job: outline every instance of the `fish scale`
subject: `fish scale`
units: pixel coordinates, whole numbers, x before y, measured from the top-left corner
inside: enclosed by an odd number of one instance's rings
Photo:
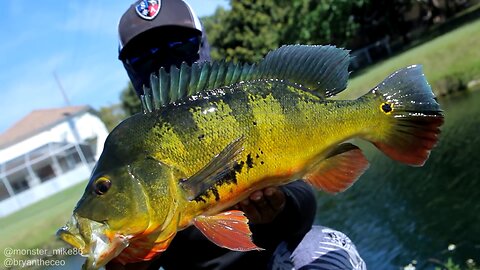
[[[210,240],[219,246],[237,251],[260,250],[252,241],[247,219],[242,212],[230,208],[254,191],[270,186],[282,185],[300,178],[322,191],[336,193],[345,191],[362,175],[369,165],[360,148],[348,142],[352,137],[369,141],[391,159],[413,166],[423,166],[437,141],[444,116],[419,65],[404,68],[394,73],[365,95],[355,100],[332,100],[328,98],[345,89],[347,84],[349,59],[348,51],[329,46],[292,45],[282,47],[269,53],[264,60],[256,64],[212,63],[196,63],[192,67],[182,64],[180,68],[172,67],[169,75],[163,68],[151,77],[151,88],[146,88],[142,97],[143,113],[132,116],[121,123],[110,133],[84,193],[73,212],[71,220],[57,232],[59,237],[79,249],[86,258],[85,269],[98,269],[113,259],[123,264],[153,259],[158,254],[166,250],[178,231],[194,225]]]
[[[169,124],[179,126],[174,131],[176,137],[180,139],[184,149],[202,149],[182,156],[177,155],[177,151],[171,151],[178,146],[170,146],[167,138],[163,135],[163,141],[158,141],[158,146],[154,145],[152,150],[160,154],[154,156],[159,160],[167,160],[172,164],[183,164],[182,170],[187,178],[200,170],[231,141],[242,136],[248,137],[244,145],[244,149],[240,160],[246,163],[248,155],[257,156],[257,148],[275,154],[262,157],[263,165],[256,161],[255,167],[246,169],[236,175],[238,183],[235,187],[229,184],[224,188],[216,185],[216,189],[227,190],[231,194],[236,194],[237,199],[226,204],[222,202],[222,192],[220,192],[220,203],[210,191],[203,198],[203,204],[194,207],[207,208],[214,204],[218,204],[225,208],[236,202],[241,191],[246,191],[252,184],[252,178],[260,182],[266,176],[273,176],[299,173],[298,168],[304,167],[307,162],[323,151],[330,145],[349,139],[359,133],[365,126],[365,122],[360,125],[353,125],[354,121],[345,117],[356,118],[359,109],[365,107],[364,111],[371,110],[369,104],[352,104],[348,101],[342,102],[325,101],[319,98],[280,83],[280,88],[276,83],[259,81],[253,87],[262,91],[254,90],[247,104],[240,103],[240,99],[234,98],[237,92],[243,94],[247,90],[240,88],[236,89],[224,96],[219,96],[215,99],[201,100],[195,103],[202,103],[192,106],[187,103],[165,112],[169,120],[177,120]],[[250,108],[250,113],[255,119],[245,117],[222,100],[236,101],[237,107]],[[195,123],[195,129],[190,129],[184,125],[184,119],[189,119],[188,122]],[[302,121],[298,119],[302,114],[310,116],[309,120]],[[190,113],[188,118],[179,112],[183,109]],[[243,88],[250,89],[252,84],[244,84]],[[205,135],[201,141],[197,139],[200,133]],[[210,108],[217,108],[209,113],[203,113]],[[300,129],[306,131],[300,134],[295,131]],[[282,183],[267,183],[263,185],[278,184]],[[321,139],[310,142],[316,137]],[[344,126],[336,124],[345,122]],[[213,128],[220,125],[224,128]],[[372,126],[379,124],[375,122]]]

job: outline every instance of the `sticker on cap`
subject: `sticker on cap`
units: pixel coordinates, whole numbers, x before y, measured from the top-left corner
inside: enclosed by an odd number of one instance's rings
[[[139,16],[144,19],[148,20],[152,20],[158,15],[160,8],[161,4],[160,0],[143,0],[136,5],[136,11]]]

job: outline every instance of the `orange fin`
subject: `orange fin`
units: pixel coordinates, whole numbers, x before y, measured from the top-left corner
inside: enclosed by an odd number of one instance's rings
[[[207,238],[218,246],[237,251],[262,250],[262,249],[258,247],[252,242],[251,233],[248,224],[248,220],[242,211],[234,210],[224,212],[214,216],[199,216],[194,219],[194,224]]]
[[[349,188],[363,173],[369,166],[368,161],[358,147],[349,143],[344,143],[335,148],[326,155],[322,155],[321,160],[314,165],[311,170],[306,173],[304,177],[305,181],[306,181],[317,188],[330,193],[336,193],[341,192]]]

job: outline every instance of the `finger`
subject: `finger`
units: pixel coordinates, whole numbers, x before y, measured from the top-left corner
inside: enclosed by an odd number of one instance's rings
[[[252,204],[254,204],[256,208],[260,218],[257,223],[267,223],[273,221],[273,220],[277,214],[277,210],[272,208],[272,207],[263,192],[261,197],[257,197],[257,200],[252,200]]]
[[[261,196],[252,197],[254,198],[251,200],[252,204],[254,204],[257,209],[257,210],[262,217],[266,215],[270,215],[273,211],[273,210],[269,202],[263,192],[262,191]]]
[[[257,209],[257,208],[251,200],[247,199],[242,201],[241,201],[238,205],[241,211],[242,210],[245,214],[246,216],[249,220],[249,222],[254,224],[259,222],[261,220],[261,216]]]
[[[264,196],[264,194],[262,190],[257,190],[259,191],[256,191],[251,194],[250,193],[249,199],[253,201],[257,201],[261,200]]]
[[[268,187],[270,188],[266,188],[264,193],[265,195],[265,199],[270,205],[274,210],[278,211],[283,209],[285,205],[286,199],[284,192],[279,188],[277,187]]]
[[[237,204],[231,207],[230,210],[241,210],[240,205],[240,203],[237,203]]]

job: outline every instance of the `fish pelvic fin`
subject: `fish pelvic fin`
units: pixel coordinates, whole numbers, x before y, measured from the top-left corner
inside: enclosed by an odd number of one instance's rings
[[[436,145],[440,131],[440,126],[444,123],[444,118],[439,105],[436,100],[431,88],[424,75],[420,65],[413,65],[397,71],[391,75],[371,91],[368,95],[375,95],[381,99],[381,103],[379,107],[383,114],[389,116],[389,122],[392,126],[385,132],[380,132],[368,135],[367,139],[371,141],[375,146],[385,154],[394,160],[413,166],[421,166],[425,163],[429,156],[431,149]]]
[[[329,193],[338,193],[344,191],[354,184],[356,180],[360,177],[369,166],[369,162],[358,147],[349,143],[344,143],[318,156],[317,161],[312,164],[303,178],[307,182],[318,189],[323,190]]]
[[[306,45],[286,45],[268,53],[263,60],[256,64],[224,62],[200,62],[194,63],[190,66],[183,62],[180,67],[172,66],[168,74],[163,67],[156,73],[152,73],[150,77],[150,87],[144,87],[144,93],[141,97],[142,105],[144,113],[155,111],[169,104],[184,101],[189,98],[198,98],[204,95],[208,95],[206,91],[234,85],[239,83],[260,80],[280,80],[295,85],[300,89],[313,92],[320,97],[326,98],[337,94],[346,88],[349,75],[348,69],[350,61],[349,51],[332,46]]]
[[[263,250],[254,244],[251,237],[252,234],[248,225],[248,220],[242,211],[234,210],[224,212],[214,216],[199,216],[194,219],[194,224],[207,238],[218,246],[230,249],[230,250],[239,251]]]

